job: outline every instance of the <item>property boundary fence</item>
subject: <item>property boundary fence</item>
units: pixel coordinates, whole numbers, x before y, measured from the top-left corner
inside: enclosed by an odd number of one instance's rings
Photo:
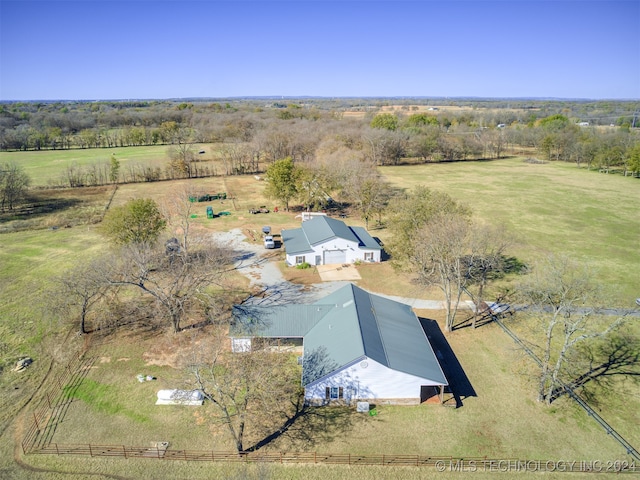
[[[586,411],[589,416],[593,418],[597,423],[603,427],[607,434],[612,436],[615,440],[625,448],[627,454],[640,461],[640,452],[635,448],[614,429],[594,410],[589,406],[587,402],[578,395],[570,386],[560,382],[560,385],[575,402]],[[495,320],[498,325],[535,361],[538,366],[542,367],[542,362],[528,346],[513,332],[496,316]]]
[[[411,466],[456,467],[467,465],[479,466],[490,471],[498,471],[505,466],[525,467],[528,471],[532,465],[537,470],[544,470],[550,462],[541,460],[503,459],[489,459],[485,457],[466,457],[374,454],[367,455],[307,452],[225,452],[194,450],[174,450],[168,448],[168,444],[158,443],[151,447],[128,446],[124,445],[62,444],[51,442],[57,424],[61,421],[73,398],[73,390],[79,386],[95,360],[95,357],[86,357],[79,352],[69,362],[64,369],[53,381],[40,404],[31,415],[31,423],[27,428],[21,444],[24,454],[80,455],[99,457],[147,458],[152,459],[194,461],[223,462],[304,463],[323,464],[397,466]],[[578,395],[568,385],[563,385],[569,396],[603,427],[607,433],[620,443],[633,458],[640,460],[639,452],[605,421]],[[497,317],[495,322],[540,366],[542,361]],[[617,472],[630,471],[622,463]],[[589,471],[581,465],[579,471]]]
[[[141,458],[190,461],[223,462],[268,463],[288,464],[293,463],[302,463],[348,465],[411,466],[433,466],[441,462],[456,464],[458,462],[474,462],[478,464],[487,464],[491,462],[524,462],[520,460],[492,460],[482,457],[455,458],[450,456],[444,457],[439,457],[415,455],[390,455],[382,454],[366,455],[307,452],[229,452],[167,449],[160,447],[139,447],[120,445],[99,445],[83,444],[79,445],[51,443],[46,446],[30,452],[36,454],[71,455],[81,455],[95,457],[108,457]]]
[[[82,353],[77,353],[71,359],[60,374],[52,381],[42,400],[30,416],[31,423],[27,428],[22,441],[22,448],[24,453],[28,453],[48,444],[52,436],[56,426],[63,416],[71,401],[68,389],[78,386],[94,359],[90,357],[83,357]]]

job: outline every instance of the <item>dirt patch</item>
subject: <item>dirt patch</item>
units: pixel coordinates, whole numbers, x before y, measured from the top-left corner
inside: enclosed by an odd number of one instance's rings
[[[204,350],[208,344],[214,340],[217,335],[208,328],[203,328],[192,335],[188,332],[184,332],[177,334],[168,334],[157,338],[147,349],[142,356],[146,366],[167,366],[173,368],[181,368],[188,359],[192,358],[194,350]]]
[[[317,266],[317,270],[320,276],[322,281],[347,281],[360,280],[361,277],[355,266],[350,264],[339,265],[321,265]]]

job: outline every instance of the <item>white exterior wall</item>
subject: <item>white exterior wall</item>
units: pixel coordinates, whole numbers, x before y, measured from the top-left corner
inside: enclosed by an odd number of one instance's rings
[[[305,387],[305,399],[313,401],[324,401],[326,397],[326,387],[343,387],[345,401],[385,399],[420,399],[421,391],[421,386],[435,386],[440,384],[434,383],[426,379],[394,370],[366,357],[364,357],[350,365],[310,384]],[[366,368],[362,365],[366,361]]]
[[[312,246],[313,252],[295,255],[286,253],[286,261],[288,265],[296,266],[296,256],[305,256],[305,261],[311,265],[323,265],[324,253],[327,250],[343,250],[346,254],[346,263],[353,263],[358,260],[364,261],[365,252],[373,252],[373,262],[380,262],[381,252],[379,249],[372,250],[359,248],[358,243],[339,238],[336,238],[319,245]],[[316,256],[320,256],[320,262],[316,264]]]

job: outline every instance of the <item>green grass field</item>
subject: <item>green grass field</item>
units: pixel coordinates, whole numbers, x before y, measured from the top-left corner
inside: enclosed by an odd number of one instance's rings
[[[459,409],[428,405],[413,407],[380,406],[377,417],[363,417],[354,413],[344,419],[348,426],[335,425],[307,449],[319,452],[395,453],[540,459],[612,460],[625,457],[619,446],[581,410],[566,399],[547,407],[535,401],[536,386],[531,363],[494,324],[477,330],[459,330],[446,337],[472,387]],[[211,465],[198,463],[43,456],[21,457],[27,468],[11,461],[28,410],[43,397],[38,387],[53,357],[55,374],[63,364],[69,351],[82,347],[82,339],[61,340],[69,327],[51,323],[41,299],[54,276],[106,248],[94,225],[79,225],[69,228],[34,230],[1,234],[0,265],[0,356],[4,369],[0,374],[0,478],[73,478],[106,473],[124,478],[268,478],[315,479],[331,475],[364,478],[424,478],[433,472],[415,468]],[[589,172],[564,164],[527,165],[517,158],[490,162],[387,167],[380,170],[393,184],[409,188],[419,184],[445,191],[471,206],[479,218],[503,224],[520,239],[513,254],[527,263],[546,251],[564,252],[596,267],[621,305],[638,296],[639,285],[640,191],[638,180]],[[177,369],[149,360],[176,349],[185,338],[167,333],[125,331],[96,343],[89,352],[98,358],[56,431],[54,441],[62,443],[82,442],[144,444],[168,440],[177,449],[231,449],[223,429],[210,429],[196,410],[153,406],[158,388],[172,388],[180,378]],[[275,206],[262,197],[263,183],[249,176],[120,186],[113,201],[114,206],[136,196],[155,198],[160,202],[189,183],[204,192],[228,191],[236,199],[213,204],[215,211],[229,210],[233,215],[209,220],[205,214],[206,203],[196,205],[195,228],[206,233],[237,228],[258,233],[262,225],[271,225],[275,231],[298,224],[294,213],[250,215],[247,208],[263,205]],[[604,394],[599,413],[636,446],[640,443],[637,425],[638,393],[636,386]],[[384,265],[364,267],[362,285],[381,293],[400,294],[416,291],[404,276]],[[276,451],[304,449],[304,445],[284,436],[266,448]],[[20,375],[9,370],[14,361],[25,354],[34,358],[34,365]],[[134,377],[139,373],[154,375],[159,380],[140,384]],[[35,393],[35,399],[12,424],[21,406]],[[314,281],[312,273],[302,272],[300,282]],[[424,311],[420,315],[438,320],[440,313]],[[374,231],[383,241],[388,233],[384,229]],[[494,474],[474,474],[479,478],[491,478]],[[350,224],[363,224],[356,218],[348,218]]]
[[[59,183],[58,180],[63,177],[67,169],[75,165],[82,167],[92,165],[109,164],[112,154],[120,161],[121,172],[125,172],[129,166],[138,165],[157,167],[164,167],[169,160],[168,145],[159,145],[155,146],[125,147],[90,149],[48,150],[19,152],[0,152],[0,163],[13,162],[22,166],[31,179],[33,186],[44,186]],[[212,160],[211,150],[215,147],[208,145],[195,145],[194,149],[198,151],[203,147],[208,153],[201,159],[206,160]]]
[[[456,199],[470,206],[477,218],[498,225],[504,225],[518,240],[512,252],[522,261],[529,262],[548,252],[563,253],[581,262],[587,263],[596,271],[604,286],[608,288],[615,303],[630,308],[636,298],[640,296],[640,212],[640,181],[635,178],[601,174],[577,168],[569,163],[529,164],[516,157],[497,161],[481,162],[448,163],[412,166],[384,167],[380,170],[394,186],[409,189],[421,185],[446,192]]]

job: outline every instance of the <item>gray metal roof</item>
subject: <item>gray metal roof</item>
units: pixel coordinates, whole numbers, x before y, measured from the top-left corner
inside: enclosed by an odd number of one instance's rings
[[[336,307],[322,318],[308,333],[304,339],[305,352],[323,348],[327,362],[343,367],[364,355],[392,369],[431,380],[435,383],[448,384],[440,365],[419,321],[410,306],[369,293],[351,283],[314,304],[331,304]],[[306,377],[307,381],[312,381],[318,378]]]
[[[292,255],[296,254],[309,253],[313,251],[302,228],[298,228],[296,229],[286,229],[281,231],[281,238],[286,250],[287,254]]]
[[[419,321],[409,305],[372,294],[350,283],[312,305],[293,305],[262,307],[240,305],[233,308],[234,321],[230,329],[230,336],[304,337],[304,354],[303,377],[305,385],[349,364],[365,356],[395,370],[430,380],[435,383],[447,385],[447,381],[434,352]]]
[[[310,245],[318,245],[336,237],[359,243],[359,240],[344,222],[325,216],[318,216],[302,223],[302,228]]]
[[[369,234],[365,228],[361,227],[351,226],[353,227],[349,227],[352,231],[358,238],[360,241],[360,246],[370,249],[380,250],[381,248],[378,242]]]
[[[281,338],[304,337],[311,328],[334,307],[330,305],[293,305],[272,306],[266,307],[247,305],[235,305],[232,310],[233,320],[228,334],[232,337],[257,336],[262,337]]]
[[[294,229],[282,230],[281,235],[286,251],[289,255],[307,253],[313,252],[311,246],[321,244],[335,238],[340,238],[355,242],[360,246],[369,249],[380,250],[381,248],[374,238],[362,227],[349,227],[342,221],[325,216],[316,216],[310,220],[303,222],[301,228]]]

